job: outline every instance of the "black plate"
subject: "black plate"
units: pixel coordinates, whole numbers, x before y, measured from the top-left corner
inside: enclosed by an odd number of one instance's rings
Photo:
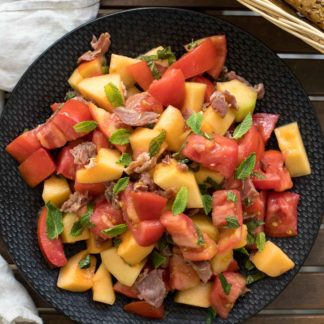
[[[41,195],[41,186],[33,190],[29,189],[19,176],[17,170],[17,165],[10,156],[4,153],[4,146],[26,128],[32,128],[50,116],[49,104],[62,101],[68,88],[66,80],[74,69],[76,58],[88,48],[92,34],[98,35],[104,31],[109,31],[112,37],[112,44],[109,54],[113,52],[133,57],[138,55],[157,45],[171,45],[178,55],[182,53],[182,44],[209,35],[224,33],[227,35],[229,52],[227,62],[227,66],[248,79],[252,83],[265,82],[266,97],[257,103],[257,111],[280,113],[280,124],[298,121],[312,167],[312,175],[295,179],[294,191],[300,193],[302,197],[299,207],[298,236],[294,238],[274,240],[296,263],[296,268],[277,279],[266,279],[251,286],[252,291],[239,300],[228,318],[227,323],[238,323],[255,314],[277,297],[296,274],[310,251],[319,230],[323,208],[323,189],[324,177],[323,140],[318,122],[306,94],[291,72],[276,55],[259,41],[235,26],[215,18],[191,11],[163,8],[126,11],[101,18],[78,28],[61,39],[45,52],[26,72],[10,97],[1,119],[1,133],[0,137],[1,149],[0,179],[1,199],[1,230],[11,255],[27,280],[44,299],[73,319],[83,323],[144,323],[143,319],[128,314],[122,311],[122,305],[126,303],[126,298],[118,297],[116,304],[112,307],[93,302],[91,298],[91,292],[81,294],[62,291],[56,288],[56,280],[59,270],[51,270],[45,262],[38,248],[36,233],[36,224],[37,214],[42,204]],[[206,310],[174,304],[169,297],[166,307],[168,312],[164,322],[170,323],[189,322],[193,323],[203,321],[206,316]]]

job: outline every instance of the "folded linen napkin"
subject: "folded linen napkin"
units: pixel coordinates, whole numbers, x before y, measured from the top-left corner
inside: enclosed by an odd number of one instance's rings
[[[4,91],[12,91],[19,79],[31,63],[49,46],[60,37],[69,31],[83,23],[96,17],[99,7],[99,0],[0,0],[0,115],[1,115],[4,99]],[[42,321],[37,315],[37,311],[32,300],[23,286],[15,280],[11,270],[5,261],[0,255],[0,324],[27,323],[42,323]]]
[[[87,21],[96,17],[99,7],[99,0],[0,0],[0,91],[11,91],[19,79],[28,67],[46,48],[63,35],[69,31]],[[2,95],[0,93],[0,113],[1,115],[3,104]]]

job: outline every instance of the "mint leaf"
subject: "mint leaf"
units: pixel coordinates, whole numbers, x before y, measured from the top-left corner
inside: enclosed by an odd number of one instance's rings
[[[183,212],[186,208],[189,194],[187,187],[182,186],[178,192],[172,206],[172,211],[173,215],[177,215],[183,213]]]
[[[101,231],[101,233],[102,233],[112,238],[116,236],[120,235],[127,231],[128,227],[128,225],[126,224],[119,224],[117,225],[112,227]]]
[[[81,269],[85,269],[90,267],[91,263],[90,255],[89,254],[85,256],[85,259],[84,257],[81,261],[80,259],[79,266]]]
[[[244,266],[246,270],[250,271],[256,267],[254,265],[248,258],[245,262]]]
[[[200,135],[202,134],[201,128],[203,117],[203,113],[201,112],[197,112],[199,113],[194,113],[187,119],[186,124],[193,132],[194,133]]]
[[[249,112],[245,117],[241,123],[236,127],[233,134],[233,138],[235,139],[239,139],[249,131],[249,130],[252,126],[252,114]]]
[[[251,274],[246,277],[246,284],[249,285],[264,278],[265,276],[266,275],[262,272],[259,271],[254,274]]]
[[[246,159],[242,161],[238,168],[236,168],[235,173],[235,179],[245,180],[246,179],[250,176],[254,168],[256,161],[256,155],[255,153],[251,153]]]
[[[248,256],[249,256],[249,253],[246,248],[242,247],[242,248],[235,249],[235,251],[245,255]]]
[[[123,153],[120,157],[116,162],[116,163],[121,165],[125,167],[126,167],[132,162],[132,158],[130,154],[128,153]]]
[[[237,197],[232,191],[228,191],[226,195],[226,199],[229,201],[231,201],[235,203],[237,202]]]
[[[157,51],[157,57],[162,60],[167,59],[169,65],[173,64],[176,60],[176,56],[175,55],[172,51],[170,46],[169,46],[167,47],[166,47]]]
[[[266,241],[266,237],[264,232],[261,232],[257,234],[256,237],[255,241],[257,249],[260,251],[264,251],[263,250],[265,246]]]
[[[248,222],[247,221],[246,225],[249,232],[253,232],[256,228],[266,223],[262,222],[264,221],[258,220],[252,220]]]
[[[89,228],[93,226],[90,221],[90,218],[93,213],[93,204],[91,203],[90,202],[87,206],[87,210],[84,215],[82,215],[80,219],[76,222],[74,223],[70,232],[71,235],[75,237],[80,235],[83,233],[84,229]]]
[[[124,178],[120,178],[116,184],[114,185],[112,193],[113,193],[113,196],[115,196],[117,195],[124,190],[125,190],[129,182],[129,177],[122,177]]]
[[[193,40],[192,38],[192,40],[187,46],[187,50],[189,51],[195,48],[199,45],[198,42],[198,40]]]
[[[64,99],[66,101],[75,97],[76,95],[77,94],[73,91],[67,91],[65,96]]]
[[[208,312],[206,320],[206,324],[212,324],[213,322],[213,321],[217,315],[217,314],[214,308],[210,307],[208,308]]]
[[[151,261],[154,267],[154,268],[158,268],[166,262],[166,257],[161,254],[155,250],[154,250],[151,255]]]
[[[73,128],[76,132],[81,133],[85,132],[86,133],[93,131],[97,126],[97,123],[98,122],[89,120],[90,121],[83,121],[78,123],[73,126]]]
[[[231,290],[232,285],[229,283],[228,282],[225,277],[221,272],[218,276],[220,280],[223,290],[226,295],[230,295],[229,294]]]
[[[161,77],[161,75],[154,62],[155,61],[147,61],[147,64],[151,71],[154,78],[155,79],[159,80]]]
[[[104,86],[104,90],[107,98],[113,107],[116,107],[123,106],[123,98],[121,93],[117,86],[111,82]]]
[[[205,243],[201,229],[200,230],[199,226],[195,225],[196,230],[198,238],[197,239],[197,245],[199,245],[200,246],[205,244]]]
[[[211,212],[212,208],[212,197],[210,195],[206,194],[201,196],[203,204],[205,214],[207,215]]]
[[[149,153],[150,157],[152,157],[159,153],[161,146],[165,140],[166,136],[166,132],[165,130],[161,130],[163,131],[157,136],[150,141],[149,148]]]
[[[245,207],[249,207],[252,203],[252,201],[250,197],[246,197],[245,199],[244,197],[243,203]]]
[[[62,233],[64,229],[62,219],[62,212],[57,208],[50,202],[47,202],[45,206],[46,206],[47,210],[46,225],[46,234],[49,239],[52,240],[56,239]]]
[[[113,238],[112,242],[114,247],[118,248],[117,247],[121,244],[121,239],[119,238]]]
[[[109,140],[112,144],[121,145],[128,144],[129,142],[129,138],[131,134],[130,130],[122,128],[119,128],[119,129],[113,132],[112,135]]]
[[[252,176],[258,179],[266,179],[266,177],[263,173],[259,172],[252,172],[251,175]]]
[[[227,216],[229,217],[226,217],[226,221],[227,223],[226,228],[235,229],[240,227],[240,225],[237,219],[237,218],[231,216]]]

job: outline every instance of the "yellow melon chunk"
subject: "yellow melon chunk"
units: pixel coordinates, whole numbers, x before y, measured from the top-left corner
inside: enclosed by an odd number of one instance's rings
[[[224,82],[217,82],[217,90],[223,92],[227,91],[234,96],[235,96],[238,108],[238,110],[235,110],[235,120],[238,122],[242,121],[246,115],[251,111],[251,115],[255,109],[257,97],[257,92],[251,87],[240,81],[235,79],[230,81]]]
[[[125,85],[126,87],[130,87],[134,85],[135,81],[129,74],[127,70],[127,66],[140,62],[140,60],[120,55],[114,54],[111,55],[109,70],[110,75],[111,74],[115,73],[120,75],[122,81]]]
[[[134,156],[138,156],[140,153],[147,152],[149,151],[149,147],[152,140],[156,137],[160,135],[161,131],[153,129],[145,128],[141,128],[139,127],[133,132],[129,138],[130,143],[133,151]],[[160,150],[157,156],[161,155],[167,147],[167,143],[165,141],[161,146]]]
[[[211,218],[205,215],[195,215],[191,217],[191,218],[196,226],[198,226],[202,232],[206,234],[212,239],[216,242],[218,241],[219,233],[217,227],[214,226],[211,220]]]
[[[179,291],[176,294],[174,300],[175,302],[188,305],[199,307],[206,308],[210,307],[210,295],[212,287],[212,283],[208,282],[206,283],[201,283],[198,285],[194,287],[185,290]]]
[[[79,169],[76,173],[76,178],[77,182],[82,183],[97,183],[115,180],[120,178],[122,174],[124,169],[122,165],[115,162],[120,158],[120,154],[117,150],[113,150],[105,148],[101,148],[93,162],[94,166],[89,168],[85,168]]]
[[[194,173],[197,183],[200,184],[204,183],[207,179],[208,178],[210,178],[219,184],[223,181],[224,178],[219,172],[210,170],[206,168],[202,167],[200,167],[199,171],[198,171]]]
[[[68,183],[66,179],[62,177],[58,177],[54,175],[48,179],[44,181],[44,185],[43,190],[42,197],[45,203],[50,202],[57,207],[60,207],[64,201],[68,199],[71,193],[71,191]]]
[[[221,254],[217,254],[211,261],[210,260],[212,269],[214,275],[216,275],[226,270],[232,261],[233,259],[233,250],[230,250],[226,252]]]
[[[307,155],[301,136],[297,122],[294,122],[289,124],[279,127],[274,130],[278,143],[280,149],[283,155],[285,160],[285,164],[289,172],[292,177],[297,177],[311,174],[311,169]]]
[[[110,240],[103,241],[96,237],[97,236],[90,231],[89,232],[89,238],[86,240],[87,250],[90,254],[98,254],[106,250],[112,246],[112,241]]]
[[[136,86],[133,86],[128,89],[127,90],[127,98],[131,97],[132,96],[141,92]]]
[[[276,245],[272,241],[267,241],[263,250],[255,253],[251,258],[252,263],[256,266],[257,269],[272,277],[276,277],[292,269],[295,265],[293,261]]]
[[[243,247],[247,245],[247,238],[248,232],[247,227],[244,223],[242,226],[241,235],[241,237],[240,242],[236,245],[235,249],[238,249]]]
[[[106,95],[104,87],[110,83],[114,84],[118,89],[124,101],[123,84],[122,86],[121,78],[119,74],[109,74],[83,79],[78,85],[78,89],[81,94],[84,98],[94,100],[97,105],[109,111],[113,111],[113,105],[109,101]]]
[[[111,248],[101,253],[101,258],[104,265],[109,272],[119,281],[123,284],[127,286],[132,286],[143,268],[145,264],[146,260],[144,260],[140,263],[133,266],[126,263],[117,253],[117,248]]]
[[[127,232],[123,234],[121,238],[122,242],[121,243],[118,247],[117,250],[117,254],[121,257],[122,257],[124,261],[130,265],[135,265],[143,261],[152,251],[154,247],[154,245],[146,246],[141,246],[137,243],[132,234],[131,231],[127,231]]]
[[[147,56],[156,55],[159,50],[163,50],[164,48],[163,46],[160,46],[156,47],[150,50],[144,54],[143,55],[143,56]],[[161,60],[163,59],[158,59],[160,60],[155,60],[155,63],[157,63],[165,67],[168,67],[169,63],[168,65],[168,61],[167,59]]]
[[[68,80],[69,85],[75,90],[79,91],[78,86],[78,85],[83,79],[82,75],[79,72],[78,68],[76,68],[73,72],[69,79]]]
[[[93,278],[93,284],[92,288],[93,294],[93,300],[99,302],[111,305],[115,304],[114,303],[116,298],[115,293],[113,288],[112,279],[110,273],[108,272],[103,264],[101,264],[95,274]]]
[[[166,141],[168,145],[168,150],[177,152],[185,139],[183,138],[185,123],[185,121],[179,109],[172,106],[168,106],[161,115],[157,123],[153,129],[158,131],[165,130],[166,132]]]
[[[183,186],[189,190],[189,195],[187,203],[187,208],[203,208],[203,205],[200,192],[196,181],[193,172],[188,170],[184,171],[177,167],[177,162],[172,158],[169,164],[160,163],[156,166],[154,171],[153,178],[154,182],[163,189],[174,188],[177,192]]]
[[[225,116],[222,118],[210,105],[204,113],[203,116],[202,126],[201,127],[202,131],[210,134],[215,133],[219,135],[224,135],[226,132],[230,127],[234,121],[235,119],[234,109],[229,109]]]
[[[185,82],[185,99],[182,108],[183,113],[184,111],[184,115],[189,115],[193,113],[201,111],[204,101],[205,92],[207,87],[207,85],[202,83],[192,82]]]
[[[89,231],[88,229],[84,229],[82,233],[80,235],[76,236],[71,235],[71,230],[75,222],[76,222],[80,219],[79,218],[76,214],[72,213],[68,213],[63,216],[63,223],[64,229],[61,235],[62,242],[65,243],[74,243],[78,241],[85,240],[89,239]]]
[[[90,267],[88,268],[81,269],[78,263],[88,255],[88,251],[82,251],[69,259],[66,265],[61,268],[59,274],[57,284],[59,288],[75,292],[83,292],[91,288],[93,284],[92,280],[93,278],[96,266],[96,258],[90,255]]]

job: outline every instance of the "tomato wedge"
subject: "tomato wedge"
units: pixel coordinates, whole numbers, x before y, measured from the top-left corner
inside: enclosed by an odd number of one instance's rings
[[[147,64],[147,62],[143,61],[127,66],[127,71],[141,88],[146,91],[147,90],[154,79],[152,73]]]
[[[64,252],[63,245],[60,238],[55,239],[51,240],[47,237],[46,230],[47,208],[43,207],[41,210],[38,220],[37,235],[38,239],[38,243],[41,251],[46,260],[54,267],[62,267],[67,263],[67,259]]]
[[[137,224],[131,225],[130,228],[137,243],[142,246],[148,246],[156,243],[162,236],[164,232],[164,227],[159,220],[144,220],[146,221],[142,221]]]
[[[157,100],[165,106],[171,105],[180,109],[184,101],[185,95],[185,79],[183,74],[180,69],[172,68],[174,69],[167,70],[164,74],[160,80],[154,80],[147,91]]]
[[[124,285],[118,281],[114,284],[113,288],[115,292],[122,294],[130,298],[134,298],[134,299],[138,298],[139,293],[137,289],[133,286],[129,287],[129,286]]]
[[[105,193],[106,187],[104,183],[80,183],[76,181],[75,182],[74,187],[75,191],[82,192],[80,193],[84,193],[88,192],[89,195],[95,197],[99,196]]]
[[[53,149],[61,147],[65,145],[67,141],[66,137],[64,135],[60,129],[50,120],[46,122],[46,123],[39,126],[35,129],[36,134],[37,138],[43,147],[47,149]]]
[[[127,312],[132,313],[139,316],[147,318],[158,319],[163,319],[164,315],[164,307],[162,304],[161,306],[157,308],[143,301],[137,301],[126,304],[123,309]]]
[[[92,138],[92,142],[96,145],[97,151],[97,152],[102,148],[109,148],[108,142],[108,138],[99,130],[97,129],[93,131]]]
[[[216,48],[216,56],[214,64],[212,68],[207,71],[207,73],[213,77],[215,79],[217,79],[220,75],[223,69],[225,62],[227,54],[227,45],[226,36],[224,35],[217,35],[209,37],[213,43]]]

